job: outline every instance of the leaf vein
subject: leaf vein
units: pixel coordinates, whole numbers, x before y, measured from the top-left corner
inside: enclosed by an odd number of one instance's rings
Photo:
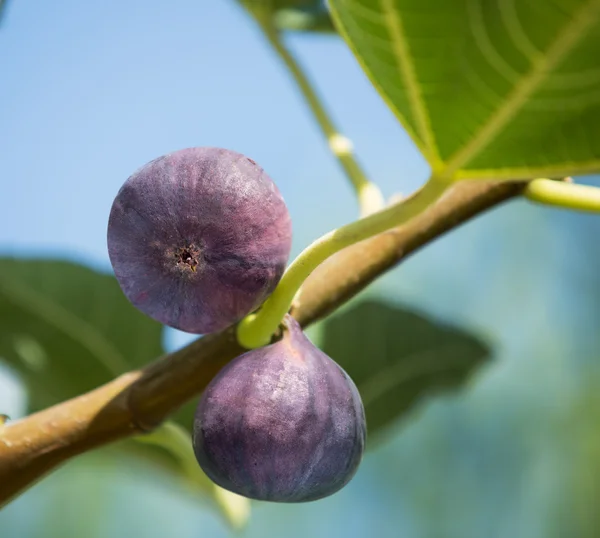
[[[446,178],[450,178],[460,169],[470,162],[494,140],[497,135],[503,130],[526,103],[529,98],[550,75],[552,71],[573,49],[581,40],[588,30],[597,20],[600,9],[600,2],[596,0],[590,0],[565,27],[543,56],[538,57],[527,74],[517,83],[508,97],[482,126],[471,140],[450,158],[446,168],[441,175]],[[476,2],[480,0],[470,0]]]
[[[394,9],[393,0],[380,0],[380,5],[383,11],[385,24],[391,38],[394,54],[397,60],[399,70],[406,87],[409,101],[416,123],[417,130],[423,141],[429,162],[435,168],[439,167],[440,159],[430,122],[429,115],[425,102],[422,96],[422,92],[406,38],[400,13]]]

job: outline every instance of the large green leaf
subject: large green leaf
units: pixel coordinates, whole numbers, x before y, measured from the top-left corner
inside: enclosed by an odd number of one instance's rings
[[[456,178],[516,178],[573,175],[600,171],[600,55],[600,0],[329,0],[336,26],[352,49],[372,82],[404,125],[436,174]]]
[[[29,395],[29,412],[41,409],[91,390],[124,372],[136,369],[164,353],[161,342],[163,327],[134,308],[124,296],[115,278],[71,262],[33,259],[0,259],[0,359],[8,363],[21,377]],[[190,461],[193,456],[189,431],[192,423],[188,413],[182,426],[170,423],[148,438],[139,437],[147,444],[142,447],[136,442],[121,443],[124,450],[132,451],[172,473],[184,483],[198,489],[215,501],[229,521],[236,526],[242,524],[247,514],[247,502],[215,486],[197,467],[192,473]],[[185,435],[188,440],[187,454],[185,450]]]
[[[459,388],[489,357],[489,347],[480,340],[461,329],[431,321],[420,315],[383,302],[369,300],[362,302],[330,318],[325,322],[319,339],[325,352],[343,367],[356,383],[365,407],[369,437],[375,436],[401,417],[405,416],[421,400],[444,389]]]

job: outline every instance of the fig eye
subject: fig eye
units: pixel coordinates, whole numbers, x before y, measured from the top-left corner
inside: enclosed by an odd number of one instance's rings
[[[175,258],[177,265],[181,266],[195,272],[199,264],[200,250],[196,247],[190,246],[188,247],[184,247],[177,249],[175,254]]]

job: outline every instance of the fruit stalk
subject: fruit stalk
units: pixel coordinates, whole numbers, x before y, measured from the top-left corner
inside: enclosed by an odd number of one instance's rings
[[[600,189],[596,187],[585,185],[578,185],[571,182],[540,178],[530,181],[524,191],[524,196],[532,201],[549,205],[575,210],[593,212],[600,212]]]
[[[347,247],[402,224],[420,213],[440,198],[449,185],[432,177],[424,186],[409,197],[385,209],[332,231],[322,236],[305,249],[292,263],[284,274],[273,294],[267,299],[259,311],[244,318],[237,327],[237,337],[239,344],[249,349],[267,345],[290,307],[296,294],[306,279],[318,265],[337,252]]]

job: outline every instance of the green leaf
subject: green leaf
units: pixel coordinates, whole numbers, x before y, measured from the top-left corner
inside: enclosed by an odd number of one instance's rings
[[[449,178],[513,178],[559,177],[600,171],[600,138],[597,133],[600,122],[600,66],[597,52],[600,48],[600,0],[530,0],[526,2],[492,0],[329,0],[336,25],[372,82],[398,117],[438,176]]]
[[[114,277],[98,273],[80,265],[68,262],[36,259],[0,259],[0,356],[18,371],[27,386],[30,400],[30,411],[34,411],[91,390],[125,372],[143,365],[163,353],[162,342],[162,326],[139,312],[125,298]]]
[[[324,322],[319,340],[323,351],[341,365],[353,379],[359,389],[365,408],[369,438],[375,437],[394,422],[408,413],[423,399],[444,389],[461,387],[474,372],[484,364],[489,357],[489,350],[486,344],[463,330],[431,321],[420,315],[383,302],[370,300],[362,302],[333,316]]]
[[[21,377],[29,395],[29,412],[41,409],[91,390],[125,372],[137,369],[163,354],[162,339],[163,326],[144,315],[129,303],[114,277],[94,271],[81,265],[64,261],[32,259],[5,259],[0,259],[0,359],[8,363]],[[247,506],[216,486],[203,474],[198,465],[192,466],[189,455],[192,451],[189,431],[192,425],[189,406],[183,415],[185,421],[179,426],[171,424],[144,438],[148,444],[136,454],[171,472],[178,478],[202,492],[214,501],[232,525],[237,526],[244,523],[247,516]],[[119,445],[128,450],[140,444],[129,442]],[[185,435],[189,441],[187,457],[183,448]]]

